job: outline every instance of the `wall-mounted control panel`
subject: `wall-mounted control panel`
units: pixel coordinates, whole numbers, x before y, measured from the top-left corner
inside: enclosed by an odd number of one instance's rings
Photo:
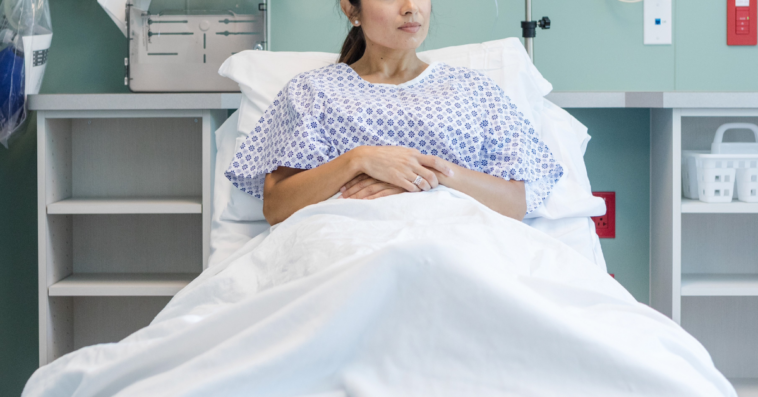
[[[591,192],[595,196],[604,199],[606,207],[606,214],[601,216],[592,217],[596,227],[596,232],[599,238],[615,238],[616,224],[616,199],[615,192]]]
[[[727,0],[727,45],[758,45],[758,24],[758,0]]]
[[[672,44],[672,26],[673,22],[672,13],[672,0],[644,0],[643,10],[644,24],[644,45],[668,45]]]

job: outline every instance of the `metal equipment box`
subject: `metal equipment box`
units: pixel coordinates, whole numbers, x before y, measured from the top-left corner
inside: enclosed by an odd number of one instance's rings
[[[147,10],[140,9],[128,0],[126,7],[126,23],[128,35],[128,56],[125,60],[125,83],[132,92],[239,92],[238,83],[218,75],[218,69],[229,56],[244,50],[265,50],[267,46],[267,20],[266,3],[259,0],[176,1],[165,1],[153,0]],[[190,8],[190,3],[196,4]]]

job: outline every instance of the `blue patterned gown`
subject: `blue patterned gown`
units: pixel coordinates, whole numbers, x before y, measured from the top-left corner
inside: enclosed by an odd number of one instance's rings
[[[234,186],[255,197],[262,199],[265,175],[280,166],[310,170],[362,145],[393,145],[414,148],[425,154],[435,155],[461,166],[506,179],[525,181],[527,214],[540,206],[564,172],[531,124],[493,81],[479,72],[434,62],[417,78],[399,85],[369,83],[362,79],[348,64],[338,63],[300,74],[290,81],[267,110],[247,139],[241,144],[225,174]]]

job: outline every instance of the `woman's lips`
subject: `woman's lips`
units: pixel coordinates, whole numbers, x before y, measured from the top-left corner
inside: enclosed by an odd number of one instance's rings
[[[421,23],[407,23],[402,26],[399,29],[409,33],[415,33],[419,31],[421,27]]]

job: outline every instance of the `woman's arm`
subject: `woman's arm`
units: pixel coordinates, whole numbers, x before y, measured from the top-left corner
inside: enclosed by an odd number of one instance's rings
[[[460,191],[474,198],[491,209],[505,216],[521,221],[526,214],[527,208],[524,181],[507,180],[481,172],[465,168],[444,160],[454,171],[454,177],[438,174],[437,175],[440,184]]]
[[[306,171],[300,169],[284,167],[279,167],[265,177],[264,188],[263,214],[269,224],[273,225],[281,222],[298,210],[312,204],[326,200],[336,192],[344,181],[353,178],[361,173],[353,155],[349,152],[331,161],[320,166]]]
[[[453,175],[449,164],[434,156],[422,155],[418,150],[395,146],[360,146],[318,167],[308,170],[280,167],[265,177],[263,214],[267,221],[273,225],[286,219],[295,212],[309,205],[324,201],[339,191],[340,188],[360,174],[365,174],[379,181],[386,182],[412,192],[430,189],[438,185],[437,175]],[[424,180],[418,187],[411,183],[420,174]]]

